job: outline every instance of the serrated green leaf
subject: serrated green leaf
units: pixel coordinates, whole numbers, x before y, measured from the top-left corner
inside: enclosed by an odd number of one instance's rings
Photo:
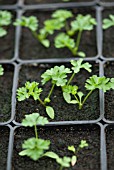
[[[63,156],[65,157],[61,158],[60,157],[56,159],[57,163],[58,163],[63,167],[70,167],[71,158],[69,157]]]
[[[68,150],[73,152],[75,154],[76,149],[75,148],[73,145],[72,146],[68,146]]]
[[[54,109],[50,106],[46,106],[46,112],[51,119],[54,119]]]
[[[63,33],[61,33],[56,36],[54,41],[56,49],[57,48],[62,48],[66,47],[70,49],[73,49],[75,47],[75,43],[74,39],[70,38],[67,34]]]
[[[57,10],[52,14],[52,18],[55,18],[61,22],[63,22],[67,19],[73,17],[73,15],[71,11],[60,9],[61,10]]]
[[[103,29],[107,29],[111,27],[112,26],[114,26],[114,15],[109,15],[109,20],[108,18],[103,20]]]
[[[35,161],[42,157],[44,153],[44,151],[49,149],[50,142],[49,140],[45,140],[36,138],[32,138],[25,140],[22,146],[23,149],[26,149],[22,151],[18,154],[21,156],[27,156],[34,160]]]
[[[79,146],[79,148],[83,148],[88,146],[88,142],[87,144],[86,140],[81,140],[81,142]]]
[[[48,123],[48,119],[42,116],[41,117],[39,113],[31,113],[33,114],[25,115],[25,119],[22,120],[22,125],[26,127],[29,126],[30,127],[34,126],[38,124],[40,125],[44,125]]]
[[[38,29],[38,21],[36,17],[34,16],[27,17],[23,16],[22,15],[21,19],[17,19],[14,23],[15,26],[19,26],[17,25],[23,26],[28,28],[32,31],[34,32],[35,31]]]
[[[80,59],[76,61],[75,60],[71,60],[71,64],[73,65],[72,70],[76,73],[80,72],[80,71],[82,68],[88,71],[89,72],[91,72],[91,66],[92,68],[91,64],[90,64],[87,62],[83,64],[82,65],[83,59]]]

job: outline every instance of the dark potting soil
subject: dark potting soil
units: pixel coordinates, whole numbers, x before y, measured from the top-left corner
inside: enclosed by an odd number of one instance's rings
[[[4,28],[7,30],[7,35],[1,38],[0,39],[0,59],[4,60],[7,59],[12,59],[14,56],[14,48],[15,34],[15,27],[11,25],[9,26],[6,27],[8,28]],[[15,17],[15,13],[14,12],[13,14],[11,10],[12,15],[12,21]]]
[[[49,48],[46,48],[41,45],[33,36],[30,31],[26,28],[22,28],[22,33],[20,43],[20,58],[25,60],[30,59],[38,59],[45,58],[43,59],[54,58],[66,58],[73,57],[71,53],[68,49],[65,48],[57,49],[54,47],[54,38],[59,32],[57,34],[57,31],[54,35],[50,35],[49,37],[51,44]],[[80,47],[79,51],[83,51],[85,52],[87,57],[94,57],[97,55],[96,38],[96,32],[94,27],[94,30],[90,31],[84,31],[82,35]],[[38,12],[40,11],[35,10],[34,11],[30,11],[25,13],[25,16],[32,16],[30,15],[36,16],[39,20],[40,29],[43,25],[43,21],[50,18],[50,16],[52,12],[48,11]],[[95,16],[95,10],[92,9],[88,8],[78,8],[72,9],[72,11],[74,14],[74,16],[81,13],[82,15],[91,14],[94,18]],[[61,31],[62,32],[65,30]],[[74,18],[75,20],[75,17]]]
[[[67,147],[70,145],[74,145],[77,148],[80,143],[81,140],[86,140],[89,145],[88,147],[84,148],[78,152],[78,158],[77,163],[74,167],[68,168],[64,168],[64,170],[100,170],[100,128],[96,125],[87,125],[89,126],[81,125],[80,125],[72,127],[70,126],[64,127],[56,127],[38,128],[39,138],[46,139],[47,141],[47,139],[51,141],[50,150],[50,151],[54,151],[56,153],[61,157],[66,156],[72,156],[72,153],[68,151]],[[32,161],[30,158],[26,157],[20,157],[18,152],[22,151],[22,145],[23,141],[29,138],[34,137],[34,132],[32,129],[22,128],[23,127],[16,129],[14,139],[14,149],[13,154],[12,169],[15,170],[32,170],[30,169],[39,170],[57,170],[60,168],[59,167],[55,161],[51,159],[47,158],[42,158],[38,161]]]
[[[113,126],[110,126],[106,127],[106,142],[107,154],[107,158],[108,170],[113,170],[114,168],[114,127]]]
[[[8,121],[10,119],[11,115],[11,102],[12,94],[13,78],[14,70],[14,66],[10,64],[2,64],[2,65],[4,69],[4,75],[2,76],[0,76],[0,122]]]
[[[82,120],[94,120],[98,119],[100,115],[99,104],[99,93],[100,92],[96,91],[91,95],[82,109],[83,110],[79,110],[77,105],[70,105],[65,102],[62,95],[61,88],[59,87],[55,87],[55,89],[51,97],[51,101],[50,105],[53,106],[53,107],[55,111],[55,116],[54,121],[63,121]],[[43,65],[44,64],[40,64],[38,65],[22,65],[22,67],[19,74],[19,82],[18,87],[22,87],[25,83],[26,81],[30,81],[30,82],[34,81],[39,82],[41,81],[40,75],[47,69],[54,66],[53,64],[47,65],[49,64]],[[17,102],[16,109],[16,120],[17,122],[21,122],[24,117],[25,114],[29,114],[35,112],[39,112],[41,115],[46,116],[45,108],[41,105],[40,105],[38,101],[35,101],[31,98],[21,102]],[[86,95],[87,93],[87,91],[85,92],[84,84],[87,78],[89,78],[89,76],[96,74],[98,75],[98,70],[99,68],[97,63],[92,62],[93,67],[92,68],[93,72],[91,74],[84,70],[81,71],[81,73],[76,75],[72,82],[72,84],[77,85],[79,86],[79,90],[82,90]],[[50,88],[51,90],[51,85],[52,84],[48,83],[43,87],[40,82],[40,87],[44,88],[41,96],[41,99],[44,99],[48,95]],[[69,66],[69,64],[66,64],[66,66]],[[55,65],[60,65],[58,64],[57,64]],[[91,106],[90,104],[91,102]]]
[[[114,121],[114,99],[113,101],[114,97],[114,90],[111,90],[105,93],[105,117],[106,119]],[[104,68],[105,76],[110,78],[114,78],[114,62],[106,62],[106,65],[105,63]]]
[[[113,49],[114,43],[114,35],[111,33],[114,31],[114,27],[113,26],[107,29],[108,30],[103,30],[103,56],[105,57],[109,57],[107,58],[111,57],[114,57],[114,47]],[[108,18],[109,18],[110,13],[111,14],[114,15],[114,9],[112,8],[106,8],[103,12],[103,19]]]
[[[65,1],[59,0],[25,0],[25,4],[38,4],[51,3],[62,3]],[[67,1],[70,2],[84,2],[84,0],[69,0],[71,1]],[[90,2],[95,0],[87,0],[87,2]],[[65,3],[67,3],[66,1]]]
[[[8,149],[9,135],[9,128],[4,126],[5,127],[1,126],[0,127],[0,170],[6,170],[7,157]]]
[[[19,0],[0,0],[0,5],[8,5],[17,4],[15,3]]]

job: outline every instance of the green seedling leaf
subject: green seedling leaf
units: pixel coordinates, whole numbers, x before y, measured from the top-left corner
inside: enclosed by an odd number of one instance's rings
[[[23,119],[22,124],[23,126],[28,127],[29,126],[30,127],[34,126],[38,124],[40,125],[44,125],[48,123],[48,119],[42,116],[41,117],[39,113],[31,113],[33,114],[25,115],[25,119]]]
[[[69,157],[64,156],[63,158],[58,157],[56,160],[56,162],[62,166],[63,167],[70,167],[71,158]]]
[[[59,157],[56,153],[52,152],[46,152],[43,156],[49,157],[53,159],[58,159]]]
[[[61,66],[56,66],[53,68],[46,70],[46,72],[45,72],[41,75],[42,79],[42,84],[44,84],[49,81],[51,80],[53,84],[56,84],[58,86],[63,86],[66,84],[67,80],[66,77],[67,79],[67,73],[71,73],[70,69],[69,68],[65,68],[65,66],[63,65]]]
[[[27,17],[23,16],[22,15],[21,19],[17,19],[14,23],[15,26],[19,26],[17,25],[27,27],[29,29],[34,32],[38,29],[38,21],[36,17],[34,16]]]
[[[57,48],[62,48],[66,47],[70,49],[73,49],[75,47],[75,43],[74,39],[70,38],[67,34],[63,33],[58,34],[55,38],[55,41],[54,41],[56,49]]]
[[[80,51],[76,54],[79,56],[84,58],[85,56],[86,58],[86,54],[84,52]]]
[[[2,37],[6,35],[7,33],[7,32],[4,27],[5,26],[6,26],[10,25],[12,17],[11,13],[7,11],[2,11],[1,9],[0,14],[0,37]]]
[[[44,153],[44,151],[49,149],[50,142],[49,140],[45,140],[36,138],[32,138],[25,140],[22,146],[23,149],[25,149],[18,154],[21,156],[27,156],[34,160],[35,161],[42,157]]]
[[[86,80],[85,86],[87,90],[89,90],[102,89],[105,93],[106,91],[111,89],[110,80],[111,79],[104,77],[106,76],[100,77],[96,76],[98,75],[93,75],[93,76]]]
[[[97,24],[95,19],[90,16],[92,15],[88,15],[90,14],[84,16],[80,14],[78,14],[76,18],[76,20],[72,21],[71,24],[71,29],[74,31],[78,31],[89,30],[87,31],[93,30],[94,25],[96,25]]]
[[[77,93],[78,87],[78,86],[73,85],[75,86],[70,85],[66,85],[62,87],[62,90],[67,93],[70,94],[75,95]]]
[[[59,21],[63,22],[67,19],[73,17],[73,15],[71,11],[65,10],[63,10],[59,9],[61,10],[57,10],[52,14],[52,18],[58,19]]]
[[[65,101],[70,104],[74,104],[79,103],[75,100],[71,100],[71,95],[69,93],[63,92],[63,96]]]
[[[77,161],[77,158],[74,154],[71,159],[71,165],[74,166],[75,165]]]
[[[46,112],[51,119],[54,119],[54,109],[52,107],[48,106],[46,106]]]
[[[53,34],[55,30],[59,30],[64,27],[64,23],[59,21],[60,20],[55,19],[52,19],[44,21],[44,29],[45,29],[47,33],[52,34]]]
[[[73,146],[68,146],[68,150],[73,152],[75,154],[76,151],[74,146],[72,145]]]
[[[75,60],[71,60],[71,64],[73,65],[72,69],[74,72],[75,73],[81,72],[80,71],[82,68],[88,71],[89,72],[91,72],[91,66],[92,68],[91,64],[90,64],[87,62],[83,64],[82,65],[83,59],[80,59],[76,61]]]
[[[88,142],[87,144],[86,140],[81,140],[81,142],[79,146],[79,148],[83,148],[88,146]]]
[[[0,66],[0,76],[4,74],[4,70],[1,64]]]
[[[44,39],[42,41],[41,39],[41,43],[43,44],[43,47],[44,45],[47,49],[50,45],[50,41],[48,39]]]
[[[107,29],[111,27],[112,26],[114,26],[114,15],[109,15],[109,19],[104,19],[103,22],[103,29]]]
[[[24,87],[19,88],[17,91],[17,95],[18,101],[22,101],[30,97],[31,96],[35,99],[33,100],[38,100],[42,91],[42,89],[40,88],[38,88],[39,83],[38,83],[34,81],[34,82],[29,83],[31,82],[26,82]]]

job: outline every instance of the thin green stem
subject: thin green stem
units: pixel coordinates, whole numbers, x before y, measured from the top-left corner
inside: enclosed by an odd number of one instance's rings
[[[81,110],[82,108],[82,107],[86,101],[93,91],[92,89],[86,96],[83,101],[80,107]]]
[[[63,170],[63,168],[64,167],[60,166],[60,170]]]
[[[43,101],[39,98],[40,99],[38,99],[41,104],[45,107],[46,107],[46,106]]]
[[[74,96],[78,103],[79,103],[79,101],[76,95],[74,95]]]
[[[79,47],[82,33],[82,30],[79,30],[76,42],[76,46],[73,50],[72,52],[74,55],[78,55],[77,54]]]
[[[50,97],[54,89],[55,85],[56,84],[52,84],[52,86],[47,98],[51,99],[50,98]]]
[[[35,130],[35,135],[38,140],[38,136],[37,127],[36,125],[34,126]]]
[[[67,83],[67,85],[69,85],[74,77],[75,75],[75,73],[73,73]]]

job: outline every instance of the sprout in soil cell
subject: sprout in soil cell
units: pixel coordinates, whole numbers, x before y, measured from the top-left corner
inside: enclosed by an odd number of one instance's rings
[[[114,78],[106,78],[105,76],[101,77],[99,77],[96,75],[94,75],[87,79],[85,85],[86,90],[89,91],[85,97],[84,98],[84,93],[82,91],[78,91],[79,87],[77,85],[73,85],[71,84],[72,80],[75,75],[75,74],[79,72],[81,68],[83,68],[89,72],[91,72],[91,68],[90,70],[91,65],[87,62],[83,64],[82,63],[83,60],[81,59],[77,61],[71,60],[71,64],[74,66],[72,67],[73,73],[65,86],[62,87],[63,92],[63,96],[66,102],[70,104],[78,104],[79,108],[79,109],[83,109],[82,108],[86,101],[93,92],[94,91],[98,89],[100,90],[104,90],[102,91],[105,92],[111,89],[114,89]],[[73,96],[73,100],[72,98]]]
[[[2,37],[6,35],[7,33],[6,26],[10,25],[12,16],[10,12],[6,11],[4,11],[0,10],[0,37]]]
[[[87,145],[89,144],[85,141],[87,140],[81,140],[81,141],[77,149],[72,145],[73,146],[68,146],[68,150],[72,152],[73,154],[72,158],[71,159],[71,165],[74,166],[77,162],[77,155],[79,151],[85,147],[89,146]]]
[[[23,119],[22,124],[23,126],[28,127],[34,127],[35,135],[35,137],[27,139],[27,141],[26,139],[22,145],[22,148],[25,149],[18,154],[21,156],[27,156],[34,160],[35,161],[41,158],[44,154],[45,150],[48,150],[50,145],[50,141],[48,140],[44,140],[39,138],[37,128],[37,124],[42,125],[44,125],[48,123],[48,122],[47,118],[40,116],[39,113],[31,113],[33,114],[25,115],[25,119]]]
[[[94,26],[95,24],[96,26],[96,20],[90,15],[89,14],[84,16],[80,14],[79,13],[74,21],[71,21],[70,28],[69,27],[67,21],[65,25],[66,32],[59,33],[55,38],[55,47],[58,48],[68,48],[74,56],[86,57],[84,56],[86,56],[84,52],[80,51],[79,50],[80,43],[82,34],[84,31],[89,31],[93,30]],[[73,38],[76,37],[76,39]]]
[[[23,16],[22,15],[21,19],[17,19],[14,23],[15,26],[21,25],[20,26],[26,27],[31,31],[33,35],[44,47],[48,48],[50,46],[50,42],[48,38],[48,36],[54,34],[55,31],[60,30],[64,27],[65,23],[68,18],[72,17],[72,16],[71,12],[70,12],[66,10],[59,10],[62,12],[60,13],[59,14],[55,12],[51,14],[51,19],[48,19],[44,21],[43,26],[43,27],[39,29],[39,20],[34,16],[27,17]],[[61,16],[59,15],[62,14]]]
[[[42,88],[40,88],[38,87],[39,83],[35,82],[35,81],[30,83],[30,82],[27,81],[25,84],[26,85],[22,87],[17,90],[17,97],[18,101],[24,101],[24,100],[29,98],[32,97],[33,97],[34,100],[38,100],[40,104],[44,106],[46,110],[46,112],[51,119],[55,118],[54,117],[54,111],[52,107],[48,105],[46,105],[44,101],[42,101],[40,97],[42,90],[43,92]]]

